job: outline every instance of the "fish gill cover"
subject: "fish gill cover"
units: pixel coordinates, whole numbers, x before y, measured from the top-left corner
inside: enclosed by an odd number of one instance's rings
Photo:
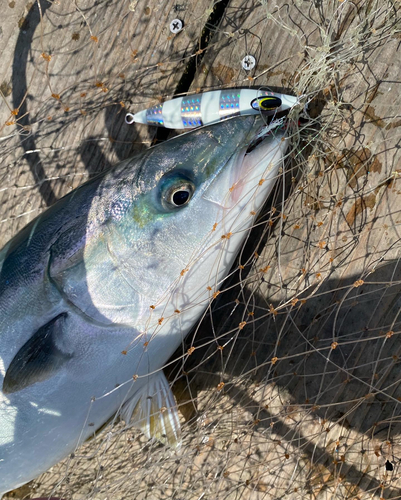
[[[251,499],[274,498],[303,499],[400,498],[401,427],[400,348],[399,344],[400,276],[399,206],[400,180],[400,2],[395,0],[259,1],[234,0],[161,3],[149,0],[52,2],[15,0],[4,3],[0,24],[1,71],[0,230],[1,246],[58,198],[110,166],[167,137],[168,131],[124,123],[125,112],[143,110],[176,96],[235,87],[262,87],[299,96],[301,104],[290,113],[288,158],[269,201],[246,240],[233,269],[211,301],[203,318],[164,369],[177,400],[182,428],[182,445],[179,452],[149,440],[140,432],[113,419],[97,435],[43,475],[4,498],[60,497],[66,499]],[[183,30],[175,34],[168,28],[175,17],[183,20]],[[255,56],[256,66],[248,71],[241,64],[246,55]],[[299,124],[299,114],[307,103],[310,121]]]

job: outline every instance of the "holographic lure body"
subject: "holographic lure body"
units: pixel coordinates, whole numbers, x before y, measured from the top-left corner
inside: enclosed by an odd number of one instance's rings
[[[226,89],[222,90],[206,92],[169,100],[135,114],[127,113],[125,119],[127,124],[138,123],[175,129],[190,129],[214,123],[238,115],[253,115],[261,113],[268,116],[273,116],[277,113],[291,109],[299,101],[296,97],[264,90],[254,89]]]

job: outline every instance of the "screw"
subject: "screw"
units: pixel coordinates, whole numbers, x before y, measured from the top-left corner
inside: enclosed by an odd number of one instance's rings
[[[176,34],[180,32],[183,28],[183,22],[179,19],[173,19],[170,24],[170,31],[174,34]]]
[[[250,71],[251,70],[255,67],[256,63],[255,57],[251,55],[247,55],[243,58],[242,62],[242,66],[246,71]]]

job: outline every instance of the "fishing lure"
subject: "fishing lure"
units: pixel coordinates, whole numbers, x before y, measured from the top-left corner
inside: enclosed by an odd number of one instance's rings
[[[299,102],[297,97],[258,89],[238,89],[234,88],[201,93],[170,100],[134,114],[127,113],[125,119],[127,124],[139,123],[174,129],[192,129],[204,125],[208,125],[238,115],[251,115],[262,114],[266,116],[273,116],[280,112],[288,111]]]

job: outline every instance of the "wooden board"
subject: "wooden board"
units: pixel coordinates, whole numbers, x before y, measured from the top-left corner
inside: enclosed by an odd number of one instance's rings
[[[232,498],[399,498],[401,445],[400,431],[399,296],[401,283],[399,229],[401,91],[399,2],[374,0],[310,2],[296,0],[275,2],[234,0],[227,2],[219,26],[212,30],[206,50],[198,54],[202,32],[214,6],[206,2],[84,2],[77,4],[41,4],[43,22],[36,4],[29,10],[23,1],[16,0],[2,22],[1,48],[4,62],[0,85],[8,106],[0,106],[0,124],[16,120],[19,125],[5,125],[1,130],[2,160],[0,194],[3,243],[47,205],[91,175],[153,140],[156,130],[124,126],[123,115],[128,106],[133,112],[173,95],[192,58],[198,63],[190,91],[237,86],[268,86],[299,95],[302,105],[292,113],[292,153],[272,199],[241,255],[239,263],[243,267],[229,282],[234,288],[220,295],[213,312],[200,326],[192,343],[197,348],[184,365],[173,366],[170,374],[181,402],[192,397],[182,408],[189,423],[184,428],[184,444],[181,456],[147,446],[143,437],[121,438],[117,430],[99,469],[99,460],[91,461],[94,445],[85,448],[69,473],[69,486],[64,482],[57,493],[65,497],[124,498]],[[40,479],[36,497],[51,494],[57,481],[66,474],[65,464]],[[298,138],[298,113],[306,102],[312,118]],[[167,27],[174,16],[185,20],[185,31],[172,37]],[[256,67],[249,73],[240,63],[247,53],[256,57]]]
[[[153,105],[163,98],[172,97],[192,55],[196,50],[207,16],[208,2],[197,2],[190,9],[188,3],[177,7],[173,1],[148,3],[140,1],[106,1],[70,3],[28,2],[17,0],[8,3],[2,25],[2,62],[1,89],[4,97],[0,109],[1,138],[0,203],[2,208],[0,245],[2,245],[41,210],[94,174],[150,144],[155,135],[155,128],[125,125],[124,116],[128,109],[138,110]],[[170,21],[177,17],[177,8],[186,28],[175,36],[170,31]]]

